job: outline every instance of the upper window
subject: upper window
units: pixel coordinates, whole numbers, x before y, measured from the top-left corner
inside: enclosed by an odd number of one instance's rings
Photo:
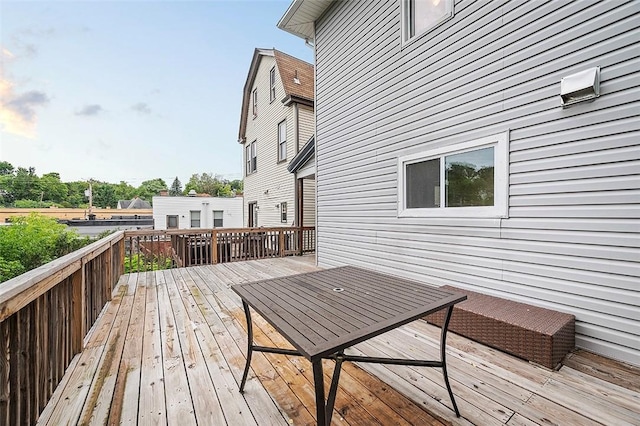
[[[286,160],[287,156],[287,131],[286,120],[278,124],[278,161]]]
[[[213,213],[213,226],[216,227],[223,227],[223,211],[218,211],[214,210]]]
[[[254,119],[257,115],[258,111],[257,90],[257,89],[254,89],[252,93],[252,109]]]
[[[436,149],[400,158],[398,162],[399,189],[398,204],[398,217],[505,217],[507,212],[508,168],[508,139],[506,134],[498,135]]]
[[[281,202],[280,205],[281,223],[286,223],[287,221],[287,203],[285,202]]]
[[[270,71],[270,102],[272,102],[275,100],[276,92],[276,76],[275,67],[273,67]]]
[[[245,150],[245,154],[246,168],[245,172],[247,176],[248,175],[254,173],[257,169],[257,161],[256,142],[258,141],[254,141],[251,143],[246,145]]]
[[[434,28],[449,18],[453,16],[453,4],[454,0],[402,0],[403,28],[403,40],[407,41],[428,31]]]
[[[200,228],[200,216],[201,212],[199,211],[190,211],[190,227],[193,228]]]

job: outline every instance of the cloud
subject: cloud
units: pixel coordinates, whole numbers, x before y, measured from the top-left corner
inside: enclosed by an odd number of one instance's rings
[[[35,138],[35,127],[37,119],[37,109],[49,104],[50,99],[47,94],[41,91],[32,90],[21,94],[17,94],[14,89],[14,85],[7,79],[0,77],[0,124],[3,130],[12,134],[29,138]]]
[[[1,50],[2,58],[5,59],[12,59],[16,56],[13,53],[6,48],[2,46]]]
[[[90,105],[86,105],[81,109],[80,110],[75,112],[75,115],[80,116],[95,116],[103,112],[104,112],[104,110],[101,105],[96,104],[92,104]]]
[[[143,102],[140,102],[133,105],[132,105],[131,109],[141,114],[145,114],[146,115],[151,114],[152,111],[148,104]]]

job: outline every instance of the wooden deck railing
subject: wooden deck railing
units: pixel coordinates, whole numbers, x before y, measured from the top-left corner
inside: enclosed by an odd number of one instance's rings
[[[82,350],[85,337],[106,303],[110,300],[113,287],[123,273],[124,233],[118,232],[61,258],[0,284],[0,425],[26,425],[35,424],[39,415],[49,400],[74,356]]]
[[[137,272],[149,270],[210,264],[296,255],[315,251],[315,227],[280,227],[278,228],[197,229],[165,230],[147,230],[125,231],[125,272]]]
[[[61,258],[0,284],[0,425],[34,425],[75,355],[82,350],[85,337],[111,296],[114,287],[121,275],[130,272],[293,255],[315,250],[315,229],[311,227],[298,228],[257,228],[206,230],[136,231],[120,231]]]

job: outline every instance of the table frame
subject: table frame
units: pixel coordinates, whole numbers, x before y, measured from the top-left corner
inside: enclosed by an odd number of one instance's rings
[[[330,425],[334,407],[342,363],[346,361],[423,367],[442,368],[443,377],[456,417],[461,417],[449,382],[446,363],[446,340],[448,327],[453,310],[453,306],[456,302],[445,304],[441,307],[428,313],[446,309],[445,319],[441,328],[440,343],[440,360],[420,360],[358,356],[345,354],[342,348],[331,354],[310,359],[304,354],[297,350],[255,345],[253,341],[253,324],[251,316],[251,309],[249,304],[241,295],[247,326],[247,358],[239,389],[242,394],[248,377],[253,352],[271,353],[294,356],[303,356],[311,361],[312,365],[315,392],[317,423],[320,426]],[[330,386],[325,399],[324,379],[322,359],[330,359],[336,361]],[[265,320],[277,328],[275,324],[271,323],[270,319],[263,316]],[[462,295],[459,302],[467,298]]]

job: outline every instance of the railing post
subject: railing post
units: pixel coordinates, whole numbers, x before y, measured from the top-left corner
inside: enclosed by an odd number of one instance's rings
[[[284,257],[285,255],[285,238],[284,229],[281,228],[279,231],[279,255],[280,257]]]
[[[112,242],[110,242],[109,247],[105,253],[107,266],[106,276],[107,274],[107,282],[105,286],[107,294],[105,300],[110,301],[114,283],[113,282],[113,255],[112,251],[113,247]]]
[[[297,228],[298,240],[298,255],[301,256],[303,255],[304,251],[303,249],[304,233],[302,224]]]
[[[85,332],[85,315],[86,311],[85,302],[84,269],[84,264],[78,271],[74,272],[71,279],[72,283],[72,349],[74,354],[79,353],[82,349]]]
[[[10,405],[11,399],[10,376],[12,373],[10,367],[10,343],[11,335],[9,329],[9,322],[8,319],[0,322],[0,424],[6,425],[10,424]]]
[[[218,262],[218,235],[217,230],[213,229],[211,235],[211,250],[212,256],[211,263],[213,264],[217,264]]]

